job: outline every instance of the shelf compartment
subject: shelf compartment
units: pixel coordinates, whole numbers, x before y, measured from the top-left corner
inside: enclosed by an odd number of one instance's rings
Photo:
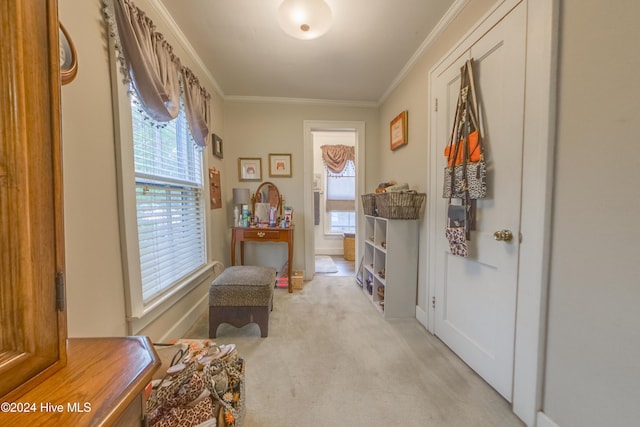
[[[365,216],[365,226],[366,234],[364,245],[364,278],[369,280],[369,290],[365,294],[379,313],[386,318],[406,318],[415,317],[417,280],[417,260],[419,231],[417,220],[398,220],[369,216]],[[384,277],[379,276],[384,271]]]

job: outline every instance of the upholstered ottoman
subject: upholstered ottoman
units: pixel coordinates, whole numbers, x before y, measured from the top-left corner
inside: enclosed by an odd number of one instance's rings
[[[261,332],[261,337],[268,337],[268,329],[269,315],[273,305],[273,290],[276,278],[276,272],[274,268],[258,266],[233,266],[224,270],[212,283],[209,290],[209,338],[215,338],[217,334],[217,328],[222,323],[228,323],[236,327],[241,327],[250,323],[257,323]]]

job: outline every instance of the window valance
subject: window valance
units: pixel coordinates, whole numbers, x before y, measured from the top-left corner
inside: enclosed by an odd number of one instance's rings
[[[103,0],[103,9],[110,28],[110,34],[114,41],[126,81],[131,83],[143,108],[150,119],[160,123],[172,120],[178,115],[180,104],[181,82],[185,114],[195,143],[201,147],[205,147],[210,131],[209,95],[205,88],[201,86],[192,71],[181,65],[180,59],[173,53],[172,47],[156,29],[152,20],[130,0]]]
[[[186,67],[182,67],[183,97],[184,100],[185,114],[192,136],[198,145],[204,148],[209,134],[210,112],[210,95],[199,83],[198,78]]]
[[[319,148],[321,148],[323,160],[329,171],[330,171],[336,174],[341,174],[344,170],[348,161],[355,162],[355,147],[342,145],[324,145]]]

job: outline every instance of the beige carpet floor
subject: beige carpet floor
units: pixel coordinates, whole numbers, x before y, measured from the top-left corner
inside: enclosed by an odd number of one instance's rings
[[[338,268],[336,264],[333,259],[329,256],[323,255],[315,255],[315,273],[334,273],[338,272]]]
[[[367,299],[352,277],[316,276],[312,281],[306,282],[303,290],[288,294],[285,289],[275,289],[274,309],[271,315],[269,337],[260,339],[258,326],[251,324],[239,329],[223,323],[219,328],[216,342],[220,344],[235,343],[246,362],[246,404],[245,427],[404,426],[498,426],[503,427],[523,425],[511,411],[510,405],[435,337],[427,331],[414,319],[384,320]],[[206,312],[184,338],[208,338],[207,313]]]

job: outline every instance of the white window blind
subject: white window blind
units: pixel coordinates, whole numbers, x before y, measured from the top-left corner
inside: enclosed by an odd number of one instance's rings
[[[191,139],[185,117],[182,110],[177,118],[161,126],[150,123],[132,95],[132,108],[138,237],[143,303],[147,303],[205,264],[206,254],[205,226],[201,153]]]
[[[353,162],[348,160],[344,170],[338,174],[331,172],[327,167],[326,206],[327,211],[355,211],[355,188],[356,184],[355,171],[355,166]]]
[[[328,231],[325,226],[325,232],[332,234],[348,232],[355,232],[355,190],[356,186],[355,165],[353,161],[348,160],[343,171],[339,173],[333,173],[327,168],[327,187],[326,205],[328,224]]]

